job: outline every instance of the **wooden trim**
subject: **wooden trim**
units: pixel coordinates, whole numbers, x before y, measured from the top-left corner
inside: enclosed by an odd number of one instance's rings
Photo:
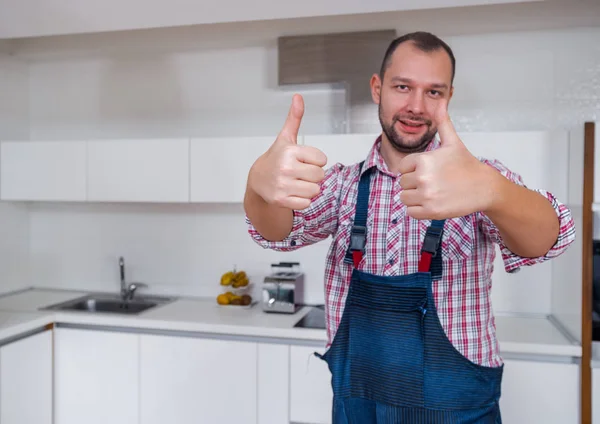
[[[581,379],[580,405],[581,409],[581,424],[592,424],[592,381],[591,370],[592,348],[592,303],[593,294],[592,290],[593,268],[593,217],[594,171],[595,123],[586,121],[584,128],[584,155],[582,221],[582,228],[578,231],[582,241],[582,327],[582,352],[580,373]]]

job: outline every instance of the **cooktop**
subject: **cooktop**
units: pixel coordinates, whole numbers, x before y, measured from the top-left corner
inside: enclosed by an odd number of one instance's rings
[[[322,329],[326,329],[324,305],[315,305],[317,306],[312,306],[310,311],[301,319],[293,327],[299,328]]]

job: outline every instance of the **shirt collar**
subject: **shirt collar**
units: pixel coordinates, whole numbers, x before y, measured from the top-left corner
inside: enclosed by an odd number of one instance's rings
[[[374,142],[365,160],[363,167],[361,171],[361,176],[366,171],[373,167],[375,167],[381,172],[392,177],[397,177],[389,169],[385,161],[381,155],[380,150],[382,140],[382,136],[380,134]],[[440,141],[437,134],[432,141],[427,147],[425,151],[431,151],[437,149],[440,145]]]

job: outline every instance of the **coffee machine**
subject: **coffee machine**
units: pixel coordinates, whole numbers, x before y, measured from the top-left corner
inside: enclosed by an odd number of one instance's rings
[[[279,262],[271,265],[273,272],[265,277],[262,287],[262,308],[264,312],[285,313],[292,314],[296,312],[303,306],[304,298],[304,273],[300,271],[298,262]]]

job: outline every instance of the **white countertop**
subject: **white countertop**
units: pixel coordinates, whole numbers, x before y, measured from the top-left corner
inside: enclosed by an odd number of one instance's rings
[[[154,330],[179,331],[187,331],[253,337],[264,337],[314,342],[326,344],[326,330],[299,328],[294,328],[294,324],[310,311],[311,307],[304,307],[294,314],[272,314],[264,313],[258,304],[249,309],[232,306],[219,306],[213,298],[196,298],[180,297],[171,303],[153,308],[136,315],[125,315],[105,313],[72,312],[39,310],[41,308],[89,294],[85,292],[44,289],[29,289],[0,297],[0,341],[54,323],[125,327]],[[546,317],[497,316],[496,320],[498,337],[502,354],[559,355],[577,357],[581,356],[580,345],[572,344]]]

